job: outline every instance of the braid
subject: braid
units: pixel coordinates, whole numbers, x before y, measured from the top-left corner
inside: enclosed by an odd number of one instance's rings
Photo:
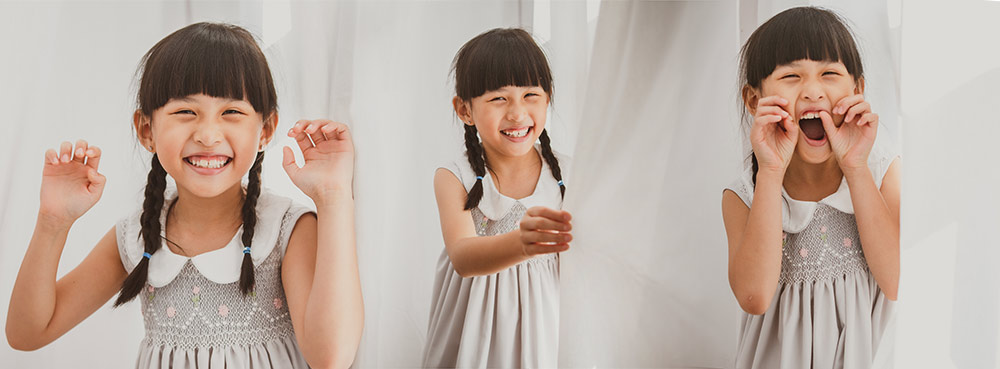
[[[558,181],[562,198],[565,194],[565,186],[562,182],[561,170],[558,161],[553,152],[550,145],[550,139],[546,130],[544,128],[539,137],[540,143],[541,143],[542,155],[546,162],[549,166],[553,176]]]
[[[160,163],[156,154],[154,154],[151,161],[151,168],[147,178],[147,184],[145,188],[143,207],[143,211],[140,217],[141,230],[140,232],[144,242],[144,253],[154,254],[160,248],[161,228],[160,217],[164,201],[164,193],[166,186],[166,172]],[[119,295],[113,306],[117,307],[135,298],[141,291],[147,281],[149,258],[143,256],[136,266],[123,282]]]
[[[752,173],[752,177],[751,177],[753,185],[755,186],[756,184],[756,176],[759,170],[759,167],[757,159],[755,154],[751,152]]]
[[[260,177],[264,152],[260,151],[257,155],[254,163],[249,172],[246,193],[242,208],[243,227],[242,240],[244,247],[250,247],[253,239],[255,227],[257,221],[256,206],[261,190]],[[252,258],[250,253],[244,252],[239,283],[240,290],[246,295],[252,292],[255,284],[255,279]]]
[[[473,125],[465,125],[465,143],[469,162],[477,177],[482,177],[486,175],[485,152],[479,140],[476,127]],[[470,210],[477,207],[483,195],[483,188],[482,179],[477,178],[475,183],[468,193],[465,205],[463,210]]]

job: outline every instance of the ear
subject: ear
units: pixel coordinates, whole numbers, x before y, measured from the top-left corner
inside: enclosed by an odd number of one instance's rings
[[[453,106],[457,116],[462,120],[464,124],[469,125],[474,125],[472,121],[471,110],[471,103],[463,100],[460,97],[456,96],[453,99]]]
[[[855,92],[855,94],[864,94],[865,85],[865,81],[864,77],[863,77],[858,80],[858,81],[856,85]]]
[[[755,89],[748,84],[743,86],[742,91],[742,96],[745,107],[752,117],[756,114],[756,108],[760,99],[760,93]]]
[[[273,112],[264,120],[260,140],[260,145],[261,149],[267,145],[273,137],[275,131],[278,123],[278,112]]]
[[[138,139],[144,148],[148,151],[155,153],[155,147],[153,147],[153,140],[151,126],[151,120],[149,116],[144,115],[140,109],[137,109],[133,115],[133,125]]]

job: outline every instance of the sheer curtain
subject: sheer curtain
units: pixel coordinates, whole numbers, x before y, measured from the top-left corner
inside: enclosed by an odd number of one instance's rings
[[[867,70],[867,97],[881,117],[879,144],[894,149],[899,125],[898,23],[890,25],[892,5],[886,2],[730,1],[611,1],[602,3],[575,153],[575,167],[566,206],[575,216],[575,246],[562,256],[561,364],[570,367],[697,367],[726,368],[732,365],[739,325],[739,308],[731,294],[727,278],[727,244],[721,216],[721,191],[736,178],[748,149],[741,134],[737,74],[738,51],[742,43],[757,26],[779,12],[793,6],[810,5],[830,7],[848,19],[859,40]]]

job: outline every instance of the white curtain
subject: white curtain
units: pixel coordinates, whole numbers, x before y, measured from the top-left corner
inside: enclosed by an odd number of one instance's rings
[[[727,244],[721,216],[721,190],[736,178],[749,148],[741,135],[737,69],[739,47],[756,27],[779,12],[794,6],[813,5],[831,8],[849,20],[858,37],[868,77],[866,95],[882,118],[878,144],[894,148],[898,130],[898,30],[889,25],[889,6],[886,2],[726,1],[611,1],[602,3],[575,155],[575,167],[566,206],[575,215],[576,243],[562,258],[561,364],[570,367],[732,367],[739,325],[739,308],[731,294],[727,278]]]

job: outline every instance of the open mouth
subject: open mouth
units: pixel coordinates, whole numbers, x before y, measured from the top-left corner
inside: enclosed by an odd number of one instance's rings
[[[231,157],[219,156],[212,156],[208,157],[204,156],[190,156],[183,159],[186,162],[196,168],[212,170],[223,168],[233,161]]]
[[[825,132],[818,112],[810,112],[803,115],[798,121],[800,128],[807,138],[814,140],[823,140],[825,137]]]
[[[533,126],[526,126],[524,127],[520,127],[503,130],[499,131],[506,136],[517,139],[527,137],[533,128]]]

